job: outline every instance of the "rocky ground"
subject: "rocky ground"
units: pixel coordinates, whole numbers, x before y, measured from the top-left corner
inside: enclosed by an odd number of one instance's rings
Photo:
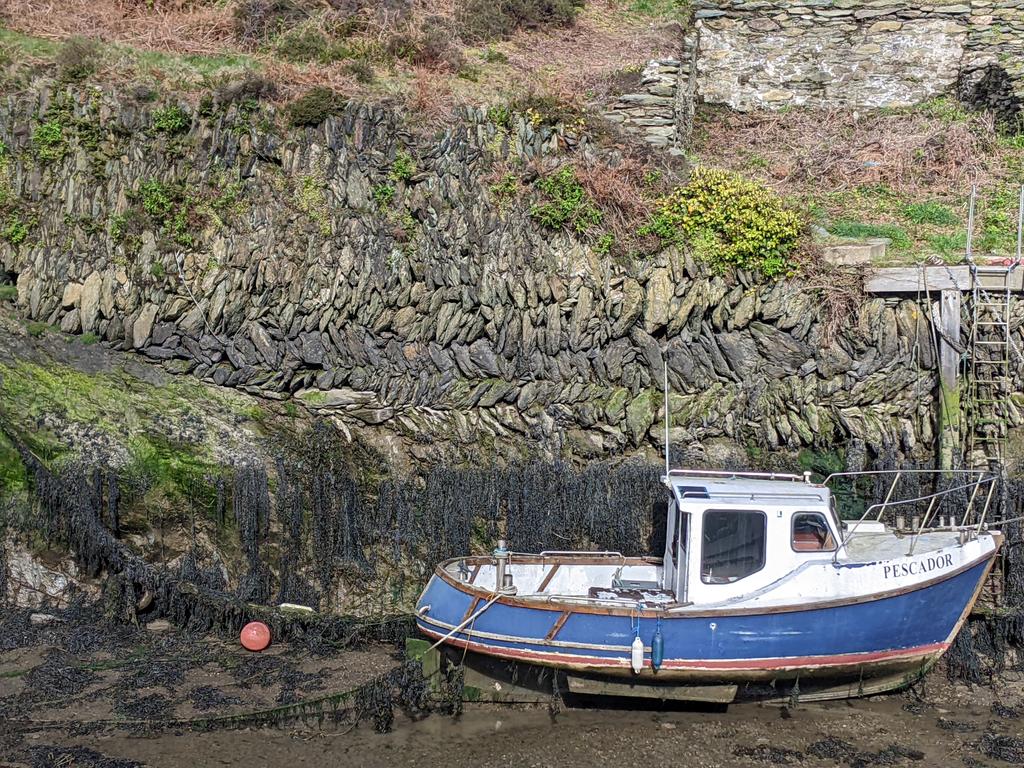
[[[1024,675],[1010,672],[997,689],[949,685],[939,672],[914,691],[863,700],[788,707],[741,705],[726,709],[677,707],[614,708],[606,701],[579,707],[500,708],[467,704],[458,718],[439,713],[379,718],[364,684],[400,664],[392,648],[374,647],[334,652],[299,645],[275,646],[263,654],[249,654],[230,642],[187,635],[159,621],[140,628],[106,624],[99,615],[82,610],[61,612],[54,620],[10,610],[0,615],[0,766],[131,768],[135,766],[266,766],[335,764],[373,767],[434,764],[488,766],[645,766],[681,763],[692,766],[1000,766],[1024,764]],[[306,721],[291,718],[269,728],[257,728],[245,717],[254,712],[285,708],[308,701]],[[317,700],[361,686],[363,693],[338,706],[341,723],[319,718]],[[229,729],[223,718],[238,717]]]

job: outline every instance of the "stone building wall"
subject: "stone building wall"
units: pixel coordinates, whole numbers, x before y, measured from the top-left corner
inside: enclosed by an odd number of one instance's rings
[[[695,34],[699,37],[697,91],[703,100],[742,109],[799,105],[822,107],[877,107],[910,105],[959,90],[967,100],[987,100],[990,95],[972,93],[992,69],[1002,70],[1012,85],[997,107],[1018,108],[1024,93],[1024,5],[1017,0],[976,0],[960,3],[916,4],[886,0],[867,2],[800,0],[793,2],[748,2],[744,0],[719,0],[701,3],[696,12]]]
[[[878,451],[928,451],[933,437],[934,358],[925,314],[912,299],[867,300],[834,339],[826,339],[818,295],[797,281],[758,283],[751,275],[719,276],[672,250],[640,262],[620,264],[570,236],[541,230],[529,215],[529,200],[499,200],[492,189],[495,163],[540,155],[557,162],[571,142],[583,153],[582,139],[517,119],[510,130],[490,124],[479,110],[431,140],[412,135],[392,111],[355,105],[318,127],[284,132],[236,109],[194,121],[186,134],[169,138],[153,130],[151,108],[93,94],[77,95],[66,125],[88,126],[88,141],[67,129],[68,153],[46,164],[33,157],[32,134],[53,94],[44,92],[0,104],[0,137],[12,151],[5,173],[12,193],[31,207],[36,226],[19,245],[0,240],[0,267],[18,282],[18,308],[29,318],[130,349],[176,372],[330,414],[348,428],[386,429],[412,451],[502,444],[595,458],[660,446],[661,380],[667,360],[676,443],[720,439],[767,448],[831,447],[853,438]],[[171,231],[147,225],[133,241],[118,234],[153,180],[179,184],[212,212],[190,223],[191,243],[174,242]],[[397,182],[389,171],[399,149],[412,154],[416,173]],[[383,184],[394,188],[386,207],[374,198]]]
[[[741,111],[799,106],[849,109],[910,106],[944,95],[955,95],[971,106],[993,109],[1005,122],[1019,121],[1024,97],[1024,4],[1018,0],[972,0],[921,5],[893,0],[795,0],[699,0],[695,6],[693,25],[681,46],[683,66],[674,61],[651,61],[644,71],[640,91],[621,97],[608,112],[657,146],[684,147],[695,101],[725,105]]]

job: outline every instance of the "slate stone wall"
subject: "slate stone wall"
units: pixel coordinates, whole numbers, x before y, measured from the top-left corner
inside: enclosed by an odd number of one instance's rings
[[[11,191],[29,206],[37,223],[23,243],[0,242],[0,266],[17,279],[19,311],[70,333],[91,333],[179,372],[333,415],[344,428],[381,430],[414,456],[496,447],[587,458],[658,449],[661,444],[662,374],[667,359],[675,443],[681,446],[725,437],[735,445],[769,449],[828,448],[852,440],[877,451],[920,453],[932,448],[934,367],[929,324],[913,298],[867,300],[833,339],[825,338],[820,295],[797,280],[761,284],[752,275],[716,276],[675,250],[635,263],[617,263],[570,236],[541,230],[529,215],[529,199],[499,199],[493,189],[495,168],[514,159],[597,157],[584,137],[514,119],[511,131],[488,123],[482,110],[469,110],[462,121],[430,140],[412,135],[398,114],[356,105],[317,128],[282,131],[235,107],[193,122],[187,133],[172,138],[153,132],[151,108],[95,94],[75,94],[66,156],[48,164],[33,157],[32,133],[52,93],[42,95],[11,97],[0,108],[0,137],[13,152],[5,171]],[[196,200],[188,231],[194,242],[186,248],[165,228],[148,226],[132,241],[115,230],[138,205],[141,186],[153,180],[181,184]],[[416,168],[410,178],[397,181],[390,170],[399,149],[412,155]],[[383,184],[394,190],[386,206],[376,199]],[[217,203],[230,188],[238,193],[230,206]]]

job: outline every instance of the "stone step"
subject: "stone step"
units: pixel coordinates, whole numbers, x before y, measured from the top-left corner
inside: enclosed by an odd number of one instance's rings
[[[826,246],[823,251],[823,258],[830,263],[840,265],[867,265],[885,258],[887,246],[892,242],[886,238],[874,238],[862,241],[845,243]]]

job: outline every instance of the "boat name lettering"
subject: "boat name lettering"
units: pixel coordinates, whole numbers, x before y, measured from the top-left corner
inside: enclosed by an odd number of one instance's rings
[[[908,576],[914,576],[930,572],[937,569],[941,569],[952,566],[952,555],[946,554],[908,563],[898,563],[884,566],[884,578]]]

